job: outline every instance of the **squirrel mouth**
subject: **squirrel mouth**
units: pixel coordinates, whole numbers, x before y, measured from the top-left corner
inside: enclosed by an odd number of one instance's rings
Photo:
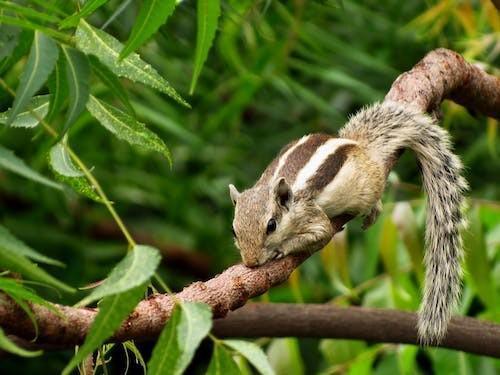
[[[276,260],[280,259],[284,257],[284,253],[279,250],[274,250],[274,251],[271,256],[270,259],[275,260]]]

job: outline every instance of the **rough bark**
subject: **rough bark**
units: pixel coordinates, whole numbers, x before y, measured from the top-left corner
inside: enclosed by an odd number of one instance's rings
[[[466,62],[460,55],[448,50],[439,49],[431,52],[410,71],[400,76],[394,83],[385,99],[415,105],[423,111],[434,112],[444,98],[449,98],[470,109],[491,116],[500,117],[500,79],[486,74],[478,68]],[[258,268],[251,269],[238,265],[229,268],[221,274],[208,281],[195,283],[187,287],[174,297],[181,300],[206,302],[212,309],[215,317],[224,317],[228,312],[244,305],[248,299],[262,294],[273,286],[285,281],[294,269],[300,265],[309,255],[305,254],[287,257]],[[65,346],[74,344],[82,341],[96,313],[95,309],[78,309],[65,306],[58,306],[65,317],[62,318],[42,307],[34,306],[34,312],[38,320],[39,334],[38,342]],[[141,302],[115,335],[113,340],[144,339],[155,337],[169,318],[174,302],[172,297],[165,295],[156,295]],[[411,341],[415,334],[414,328],[409,328],[414,317],[406,316],[406,327],[399,326],[399,319],[404,313],[358,309],[345,311],[348,316],[352,311],[367,311],[363,318],[368,322],[363,331],[358,331],[356,338],[385,341],[384,336],[374,337],[374,332],[383,332],[378,324],[384,320],[388,331],[393,331],[404,328],[401,340]],[[32,325],[23,312],[12,301],[6,300],[0,306],[0,326],[10,333],[28,339],[33,337]],[[476,331],[469,331],[468,325],[458,323],[451,328],[456,336],[464,335],[475,336],[478,341],[482,336]],[[336,337],[349,337],[345,325],[332,322],[330,327],[334,327],[329,334]],[[333,224],[337,232],[350,218],[346,216],[334,219]],[[498,325],[489,324],[487,329],[493,332],[493,339],[498,339]],[[492,354],[487,350],[477,352],[477,344],[462,348],[481,354]],[[314,315],[309,318],[308,308],[305,307],[304,320],[313,319]],[[231,315],[227,322],[237,319],[238,315]],[[266,327],[282,325],[271,321]],[[258,331],[264,336],[270,336],[270,332]],[[224,327],[224,323],[218,321],[217,328]],[[316,310],[311,306],[311,313]]]

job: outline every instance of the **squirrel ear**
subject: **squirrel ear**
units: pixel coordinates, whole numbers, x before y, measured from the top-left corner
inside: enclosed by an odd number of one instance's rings
[[[290,187],[283,176],[277,182],[274,189],[276,197],[277,202],[281,205],[287,208],[289,208],[291,202],[292,196],[292,192]]]
[[[229,189],[231,201],[232,201],[233,205],[236,205],[236,202],[240,194],[236,188],[233,184],[229,184]]]

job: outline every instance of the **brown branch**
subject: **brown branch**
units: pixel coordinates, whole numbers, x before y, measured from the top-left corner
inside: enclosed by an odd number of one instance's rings
[[[418,344],[416,327],[417,319],[417,314],[413,313],[379,308],[339,307],[328,304],[274,304],[252,303],[236,311],[229,313],[225,319],[216,320],[213,331],[219,337],[293,337],[338,338],[393,343]],[[447,335],[439,346],[473,353],[500,358],[500,325],[467,317],[456,317],[451,320]]]
[[[478,68],[468,63],[455,52],[439,49],[430,53],[409,72],[402,75],[394,83],[386,99],[416,105],[423,111],[435,111],[444,98],[450,98],[471,109],[491,116],[500,117],[500,80],[483,72]],[[304,254],[287,257],[254,269],[247,268],[242,265],[234,265],[210,281],[193,283],[175,296],[180,300],[205,302],[212,308],[215,317],[224,317],[228,312],[244,305],[248,299],[260,295],[272,287],[285,281],[294,269],[300,265],[309,255]],[[65,317],[61,318],[43,307],[35,306],[34,311],[39,325],[39,341],[66,346],[82,342],[96,313],[96,309],[77,309],[65,306],[58,306]],[[169,317],[174,303],[172,298],[166,295],[156,295],[141,302],[115,335],[112,340],[121,341],[134,338],[140,340],[156,337]],[[33,329],[31,324],[20,308],[11,301],[7,300],[0,304],[0,325],[8,332],[24,338],[33,338]],[[399,326],[399,319],[391,320],[398,312],[375,313],[371,310],[366,310],[368,314],[362,317],[367,320],[364,331],[357,331],[359,339],[375,339],[372,332],[381,330],[379,323],[386,318],[392,323],[389,330],[404,329]],[[467,325],[459,324],[456,328],[457,335],[476,334],[478,340],[481,336],[477,331],[471,332],[467,331]],[[336,233],[350,218],[346,216],[334,219],[332,223]],[[498,339],[498,326],[488,325],[494,339]],[[406,326],[407,341],[415,334],[407,328],[415,322]],[[480,354],[492,353],[490,348],[483,348]],[[343,331],[337,337],[347,335],[345,326]],[[465,349],[476,350],[468,345]],[[265,337],[269,334],[261,332]],[[358,309],[354,311],[366,311]]]

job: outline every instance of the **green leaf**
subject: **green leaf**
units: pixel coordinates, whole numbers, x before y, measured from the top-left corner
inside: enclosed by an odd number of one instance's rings
[[[5,169],[29,179],[34,181],[56,189],[61,189],[61,186],[40,174],[36,171],[27,166],[22,159],[18,158],[11,150],[7,149],[0,145],[0,168]]]
[[[51,14],[40,12],[30,7],[17,4],[11,0],[9,1],[0,1],[0,9],[9,9],[13,11],[17,16],[21,15],[21,18],[36,19],[40,20],[55,23],[60,19],[58,17]]]
[[[49,164],[57,179],[73,188],[76,192],[97,202],[102,202],[101,198],[97,194],[92,186],[84,175],[80,168],[73,163],[70,156],[63,145],[64,140],[63,140],[52,147],[49,153]]]
[[[197,11],[197,40],[194,65],[194,69],[190,89],[190,95],[194,92],[195,87],[203,66],[206,60],[214,39],[216,33],[219,15],[220,15],[220,0],[198,0]]]
[[[125,106],[131,115],[135,115],[135,111],[131,104],[127,93],[124,88],[119,79],[108,67],[103,64],[94,56],[89,56],[89,60],[93,71],[98,77]]]
[[[170,319],[163,330],[156,344],[149,362],[148,363],[148,375],[172,374],[173,375],[182,374],[191,361],[194,353],[202,340],[209,332],[212,326],[212,315],[211,311],[207,305],[195,302],[183,302],[179,305],[176,305]]]
[[[37,351],[29,351],[19,347],[10,340],[8,338],[5,334],[2,328],[0,328],[0,348],[3,350],[16,355],[24,357],[33,357],[41,355],[43,353],[41,350]]]
[[[134,51],[152,36],[174,11],[177,1],[175,0],[145,0],[141,7],[138,15],[135,20],[131,34],[120,54],[119,58],[122,59],[128,56],[132,52]]]
[[[224,340],[223,343],[239,353],[239,354],[243,356],[263,375],[270,375],[274,374],[274,371],[270,365],[267,358],[265,354],[260,347],[255,344],[251,342],[239,340]]]
[[[12,52],[7,57],[0,61],[0,75],[13,65],[18,62],[20,58],[26,54],[29,50],[33,40],[33,32],[29,30],[23,29],[19,35],[17,44]]]
[[[58,57],[58,51],[56,43],[50,38],[38,31],[36,31],[26,66],[21,77],[19,86],[16,91],[16,95],[10,115],[7,121],[7,125],[11,124],[19,113],[24,110],[32,96],[41,88],[53,69]]]
[[[78,303],[79,306],[86,305],[101,298],[124,292],[139,285],[141,285],[148,281],[153,275],[160,262],[161,258],[159,251],[153,247],[142,245],[136,245],[133,250],[126,255],[124,259],[117,264],[103,283],[93,290],[91,294]]]
[[[90,67],[86,55],[75,49],[62,46],[62,50],[66,61],[66,78],[69,90],[69,106],[62,134],[64,134],[84,110],[89,97],[89,85]]]
[[[49,111],[49,107],[50,95],[42,95],[31,98],[26,110],[19,112],[15,117],[10,125],[11,127],[34,128],[39,124],[40,120],[44,118]],[[12,109],[8,109],[8,110],[0,114],[0,123],[6,124],[11,115]]]
[[[232,357],[232,355],[221,345],[215,342],[213,353],[206,375],[231,375],[235,374],[237,375],[242,374],[237,364]]]
[[[82,9],[78,12],[71,15],[63,20],[60,24],[60,29],[70,28],[71,27],[75,27],[79,22],[81,18],[85,18],[91,14],[97,9],[106,3],[109,0],[88,0],[85,4]]]
[[[123,46],[120,42],[110,35],[101,30],[96,29],[81,19],[75,35],[76,46],[83,52],[89,55],[94,55],[113,72],[118,76],[127,78],[133,81],[142,83],[166,94],[178,102],[188,107],[188,103],[184,101],[171,85],[152,67],[146,63],[135,53],[131,53],[127,58],[120,60],[118,58]]]
[[[18,252],[19,248],[19,243],[15,241],[9,241],[8,236],[6,242],[4,237],[0,244],[0,267],[13,272],[18,272],[27,278],[53,286],[67,292],[74,292],[75,290],[66,284],[56,279],[32,262],[26,258],[23,254]]]
[[[67,365],[62,372],[63,375],[70,374],[73,369],[97,348],[119,328],[123,320],[131,313],[138,302],[142,299],[147,288],[147,282],[130,288],[124,292],[108,296],[99,304],[99,311],[92,324],[86,337],[85,341],[76,354]]]
[[[18,43],[21,30],[21,28],[9,25],[4,24],[0,24],[0,61],[7,57],[11,55]]]
[[[0,226],[0,246],[7,247],[16,253],[22,255],[35,261],[47,264],[63,267],[64,265],[62,262],[46,256],[38,252],[25,244],[14,236],[12,234],[8,229],[1,225]]]
[[[54,70],[48,80],[47,83],[51,97],[49,109],[46,119],[50,123],[61,110],[63,107],[65,101],[69,95],[68,88],[68,84],[66,80],[66,76],[65,72],[66,70],[65,63],[63,58],[59,58],[56,65]]]
[[[272,367],[277,374],[298,375],[304,375],[305,373],[303,360],[300,353],[299,343],[297,338],[280,338],[276,339],[273,339],[268,347],[267,354],[270,363]]]
[[[124,140],[133,145],[136,145],[146,149],[159,152],[165,156],[171,164],[170,154],[165,144],[156,134],[151,131],[143,124],[139,122],[132,117],[116,108],[106,103],[99,100],[93,96],[90,96],[87,107],[90,113],[108,130],[120,139]]]
[[[463,239],[465,254],[465,262],[467,269],[466,276],[469,282],[475,289],[482,302],[492,311],[500,311],[500,307],[497,303],[497,298],[498,294],[496,290],[492,277],[493,273],[493,268],[488,259],[487,250],[482,225],[479,214],[479,209],[476,205],[470,212],[469,217],[469,227],[463,231]]]

